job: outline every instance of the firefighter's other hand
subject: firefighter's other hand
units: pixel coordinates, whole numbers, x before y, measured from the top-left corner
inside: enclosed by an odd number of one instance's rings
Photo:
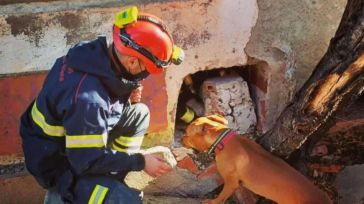
[[[165,159],[161,156],[150,154],[146,154],[145,156],[144,154],[145,162],[145,166],[144,171],[148,174],[153,177],[158,177],[171,171],[172,169],[165,161]]]
[[[132,104],[137,103],[141,101],[143,87],[141,84],[140,86],[132,91],[130,95],[130,101]]]

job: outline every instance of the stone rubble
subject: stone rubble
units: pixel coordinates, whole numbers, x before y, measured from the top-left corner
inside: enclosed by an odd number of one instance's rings
[[[247,83],[243,78],[238,75],[232,74],[234,75],[227,75],[225,76],[212,78],[205,80],[202,86],[203,99],[205,104],[205,114],[219,114],[225,116],[229,123],[229,127],[236,130],[240,134],[249,133],[254,131],[256,126],[257,120],[255,112],[254,104],[250,96],[249,89]]]

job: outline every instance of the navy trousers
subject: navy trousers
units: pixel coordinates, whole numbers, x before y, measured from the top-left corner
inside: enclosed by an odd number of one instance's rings
[[[115,203],[124,204],[138,204],[142,203],[142,192],[129,188],[128,186],[117,180],[109,177],[83,177],[78,180],[74,188],[74,192],[75,196],[74,203],[92,203],[99,204],[97,203],[112,204],[117,204]]]
[[[54,197],[54,201],[56,200],[56,196],[53,195],[57,193],[61,195],[63,202],[70,203],[93,203],[97,204],[102,203],[135,204],[142,203],[142,199],[141,192],[130,188],[123,181],[125,175],[116,175],[110,174],[108,175],[100,175],[94,176],[88,175],[80,177],[74,177],[72,186],[68,187],[61,186],[57,186],[57,190],[51,189],[47,199],[52,201],[51,197]],[[108,143],[110,143],[114,136],[120,135],[120,133],[124,135],[144,135],[149,125],[150,117],[150,113],[148,107],[144,104],[138,103],[129,106],[125,108],[123,115],[118,123],[109,134],[109,139]],[[44,203],[57,203],[57,202],[51,202],[47,201]]]
[[[142,204],[143,192],[130,188],[122,182],[119,182],[118,180],[108,177],[102,177],[90,176],[86,177],[78,178],[76,183],[72,189],[72,194],[73,196],[72,201],[63,197],[59,194],[55,188],[49,189],[46,195],[45,199],[44,204],[58,204],[71,203],[84,204],[82,203],[99,204],[103,203],[106,204]]]

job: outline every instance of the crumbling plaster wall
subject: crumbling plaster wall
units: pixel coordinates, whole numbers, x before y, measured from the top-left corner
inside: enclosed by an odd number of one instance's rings
[[[234,66],[243,65],[247,64],[247,58],[244,49],[250,37],[252,29],[255,25],[258,13],[257,5],[255,0],[222,0],[218,1],[209,1],[208,5],[192,3],[187,4],[185,9],[190,11],[183,13],[177,13],[178,17],[181,21],[177,22],[174,36],[177,42],[179,42],[186,51],[186,60],[181,67],[174,69],[167,70],[166,75],[168,95],[170,99],[168,105],[167,109],[174,111],[176,109],[179,92],[183,79],[186,75],[200,71],[223,67],[228,68]],[[188,22],[188,26],[182,25],[183,21]],[[169,15],[175,15],[174,12],[170,12]]]
[[[249,39],[251,30],[255,24],[258,14],[258,8],[255,0],[199,0],[195,1],[145,1],[134,1],[141,11],[153,13],[162,18],[172,31],[175,42],[185,50],[186,56],[185,62],[179,66],[173,66],[161,77],[151,77],[152,81],[159,81],[164,86],[159,90],[149,89],[151,93],[143,93],[146,97],[151,99],[148,104],[154,109],[166,109],[166,111],[152,110],[152,118],[166,120],[165,131],[149,134],[146,141],[171,144],[173,137],[174,118],[177,100],[183,77],[188,74],[203,70],[224,67],[229,67],[247,64],[247,59],[244,49]],[[110,40],[111,34],[111,26],[116,12],[123,6],[130,5],[131,1],[122,4],[118,1],[109,0],[104,2],[79,0],[73,1],[39,2],[27,4],[12,4],[0,7],[0,73],[16,77],[17,73],[31,72],[50,69],[56,58],[65,54],[71,46],[81,40],[90,40],[101,34],[105,34]],[[163,97],[166,93],[165,104],[152,98],[157,95]],[[152,120],[151,126],[155,125]]]
[[[249,63],[255,63],[261,61],[268,66],[267,87],[267,91],[262,91],[257,88],[258,100],[264,105],[258,105],[258,108],[266,110],[262,119],[262,128],[263,132],[268,130],[273,125],[275,120],[283,109],[292,98],[294,94],[303,84],[308,78],[318,62],[326,51],[330,40],[333,37],[338,26],[346,4],[347,0],[277,0],[273,1],[269,0],[257,0],[259,11],[258,20],[252,31],[252,34],[245,50],[247,55],[250,57]]]
[[[80,0],[75,3],[65,1],[45,2],[26,4],[15,4],[0,7],[0,39],[1,49],[0,74],[28,72],[49,69],[53,63],[55,58],[64,54],[72,45],[80,40],[87,40],[92,39],[99,34],[106,34],[109,39],[111,35],[111,27],[115,13],[123,6],[130,5],[131,1],[117,6],[116,0],[96,3],[92,0]],[[255,0],[242,0],[238,1],[230,0],[221,0],[213,1],[209,0],[187,1],[134,1],[142,11],[154,13],[163,19],[172,31],[176,43],[182,45],[186,52],[187,59],[183,66],[178,69],[176,73],[185,74],[204,69],[245,64],[246,58],[243,49],[249,39],[251,29],[255,24],[257,16],[257,6]],[[85,6],[81,6],[80,2],[84,2]],[[173,76],[174,69],[170,69]]]
[[[140,10],[157,14],[165,21],[172,31],[176,43],[182,46],[186,53],[186,61],[180,66],[173,66],[160,78],[153,78],[165,86],[162,90],[153,90],[165,92],[166,109],[159,118],[166,121],[164,137],[158,137],[167,143],[172,141],[172,135],[174,124],[174,115],[177,104],[177,100],[183,77],[191,73],[216,68],[238,66],[263,62],[268,67],[267,78],[267,89],[258,95],[259,100],[263,100],[266,107],[257,107],[265,110],[263,129],[267,130],[298,88],[308,77],[315,65],[321,57],[326,49],[330,39],[334,34],[345,5],[346,0],[305,0],[301,1],[279,0],[274,1],[266,0],[221,0],[171,1],[153,0],[124,1],[110,0],[103,1],[89,0],[78,0],[74,1],[53,1],[3,5],[0,9],[0,74],[8,74],[12,77],[19,73],[47,70],[53,65],[54,59],[65,54],[72,45],[80,40],[91,40],[99,34],[106,34],[109,39],[114,15],[120,7],[132,4],[138,5]],[[163,109],[156,101],[151,100],[149,105]],[[156,93],[148,93],[151,98]]]

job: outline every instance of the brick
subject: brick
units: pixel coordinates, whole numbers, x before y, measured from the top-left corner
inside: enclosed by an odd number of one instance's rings
[[[46,73],[38,73],[29,75],[4,77],[0,79],[0,92],[2,93],[0,96],[0,107],[2,108],[0,112],[0,155],[22,155],[21,144],[21,139],[19,135],[19,124],[21,115],[33,99],[35,98],[39,91],[46,75]]]
[[[182,160],[177,163],[177,166],[180,168],[185,169],[196,175],[200,172],[196,164],[190,156],[187,156],[182,159]]]
[[[312,163],[308,164],[308,165],[311,170],[314,170],[325,173],[337,173],[344,167],[341,165],[337,165],[333,164],[331,165],[327,165],[315,163]]]
[[[261,100],[257,103],[258,105],[257,109],[258,111],[258,115],[257,130],[260,134],[261,133],[265,132],[265,128],[266,110],[267,112],[266,107],[266,102],[265,100]]]
[[[262,92],[267,93],[268,87],[268,81],[269,69],[269,65],[265,62],[259,62],[252,68],[250,68],[249,83],[253,84],[262,91]]]

